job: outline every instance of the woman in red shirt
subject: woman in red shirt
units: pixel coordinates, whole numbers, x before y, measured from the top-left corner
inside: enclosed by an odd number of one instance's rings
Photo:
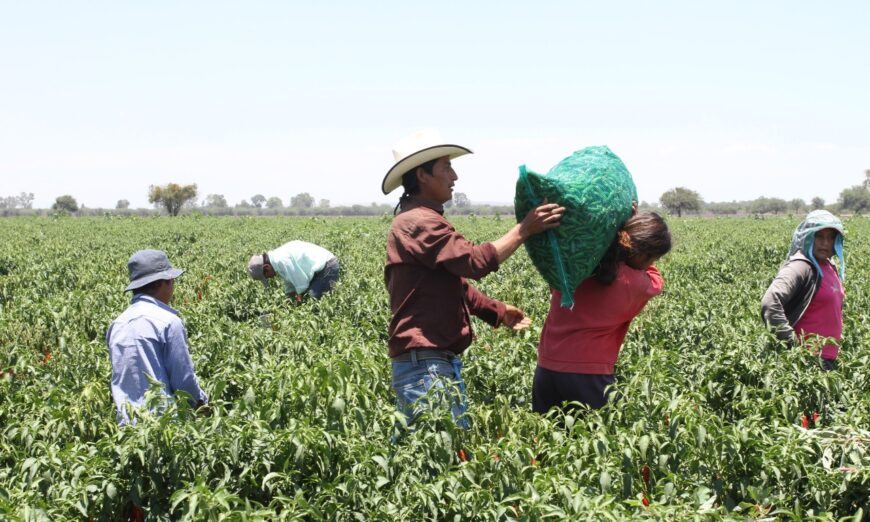
[[[671,250],[671,237],[665,221],[657,213],[645,212],[632,216],[618,232],[617,236],[591,277],[583,281],[574,292],[574,308],[560,307],[561,293],[552,289],[551,307],[544,325],[538,349],[538,362],[533,383],[533,411],[543,413],[566,402],[579,402],[594,408],[601,408],[607,401],[604,388],[614,383],[614,368],[620,348],[631,322],[641,311],[649,300],[662,292],[664,281],[653,263]]]

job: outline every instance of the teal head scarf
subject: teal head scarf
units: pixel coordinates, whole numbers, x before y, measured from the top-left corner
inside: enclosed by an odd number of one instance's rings
[[[804,221],[797,227],[794,233],[789,251],[788,258],[799,252],[806,256],[816,269],[818,274],[823,278],[823,273],[813,254],[813,245],[816,232],[823,229],[830,228],[837,231],[834,248],[836,254],[839,260],[839,270],[841,280],[845,280],[845,260],[843,256],[843,247],[844,229],[841,220],[826,210],[814,210],[808,214]]]

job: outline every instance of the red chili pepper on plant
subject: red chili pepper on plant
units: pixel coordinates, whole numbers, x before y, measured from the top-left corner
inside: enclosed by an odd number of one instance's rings
[[[808,428],[808,419],[806,415],[803,415],[801,418],[801,424],[804,429]]]
[[[642,477],[644,484],[645,482],[646,487],[649,487],[650,483],[650,478],[651,472],[649,466],[645,464],[642,469]]]
[[[650,504],[650,502],[646,495],[644,493],[642,500],[643,505],[647,508]]]
[[[130,511],[129,522],[143,522],[144,518],[144,513],[142,509],[138,506],[132,503],[130,507]]]

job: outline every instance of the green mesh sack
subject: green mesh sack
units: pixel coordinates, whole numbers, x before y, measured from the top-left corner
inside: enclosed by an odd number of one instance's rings
[[[516,185],[515,210],[518,223],[546,198],[548,202],[561,204],[567,209],[558,228],[531,237],[524,244],[535,267],[551,287],[561,292],[561,306],[570,307],[574,305],[573,294],[578,285],[591,274],[616,236],[616,232],[632,214],[632,203],[637,200],[636,188],[629,172],[621,160],[605,145],[581,149],[563,160],[544,175],[528,171],[524,165],[520,167],[520,174]]]

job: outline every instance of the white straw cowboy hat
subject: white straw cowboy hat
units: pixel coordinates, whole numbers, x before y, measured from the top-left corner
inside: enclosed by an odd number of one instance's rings
[[[414,133],[395,144],[393,148],[393,154],[396,162],[386,175],[382,183],[382,190],[384,194],[388,194],[402,185],[402,176],[407,172],[429,161],[446,156],[451,159],[473,152],[469,149],[461,146],[450,144],[445,144],[436,130],[426,129]]]

